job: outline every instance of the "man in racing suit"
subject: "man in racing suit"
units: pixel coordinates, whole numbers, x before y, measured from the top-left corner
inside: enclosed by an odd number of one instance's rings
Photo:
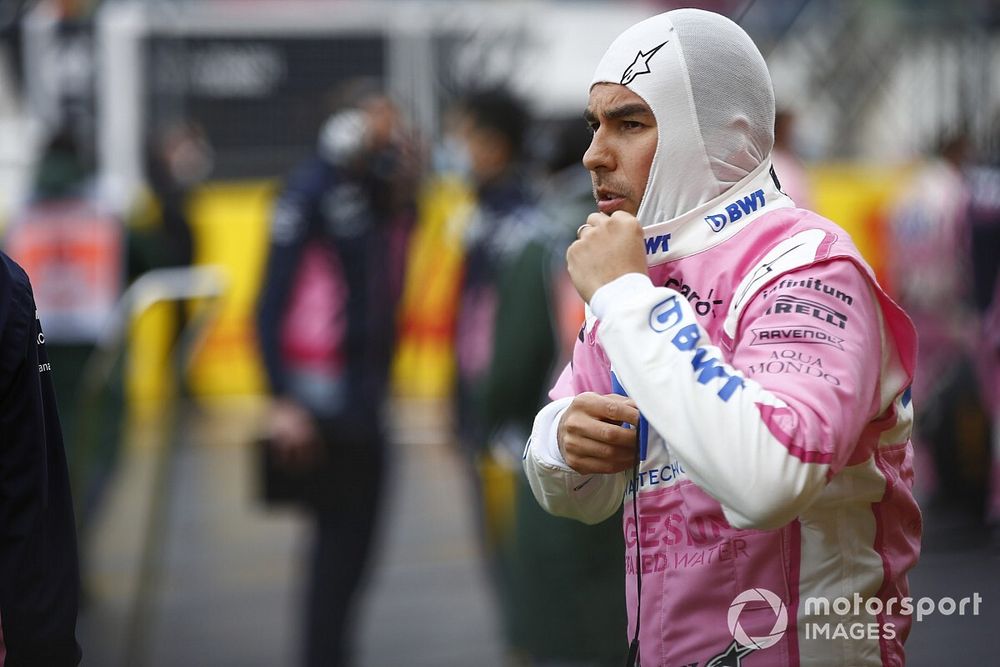
[[[799,208],[782,192],[771,165],[775,100],[765,62],[750,39],[737,25],[715,13],[686,9],[661,14],[628,28],[609,48],[594,74],[586,116],[595,135],[583,163],[591,170],[599,212],[590,215],[567,254],[569,272],[589,311],[571,362],[549,394],[553,401],[538,413],[523,461],[535,498],[550,512],[588,522],[601,521],[625,502],[626,582],[630,637],[637,635],[641,666],[902,665],[910,624],[906,573],[917,561],[922,518],[912,495],[911,405],[909,399],[916,343],[912,324],[885,294],[846,233],[830,221]]]

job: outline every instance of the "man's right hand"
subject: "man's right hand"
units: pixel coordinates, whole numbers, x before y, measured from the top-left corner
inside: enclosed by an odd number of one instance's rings
[[[277,458],[283,464],[290,467],[305,467],[315,463],[321,451],[319,434],[315,420],[311,413],[299,404],[286,399],[278,398],[272,401],[267,420],[267,431]]]
[[[630,469],[634,463],[637,444],[637,427],[639,420],[639,410],[634,400],[616,394],[604,395],[588,392],[576,396],[561,417],[557,432],[558,445],[566,463],[575,471],[582,474],[610,474]],[[632,429],[622,427],[623,423],[632,424]]]

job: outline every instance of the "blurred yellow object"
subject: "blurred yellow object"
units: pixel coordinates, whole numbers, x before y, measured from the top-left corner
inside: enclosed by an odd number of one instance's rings
[[[478,458],[477,467],[482,485],[483,521],[487,543],[490,547],[503,549],[511,541],[515,515],[516,476],[521,470],[512,468],[498,461],[487,452]]]
[[[393,388],[397,395],[413,398],[443,397],[450,393],[455,375],[452,344],[463,260],[462,239],[474,208],[474,194],[462,180],[455,178],[441,178],[429,183],[421,195],[417,223],[409,247],[404,290],[400,306],[400,333],[392,371]]]
[[[217,320],[212,325],[191,369],[190,381],[193,392],[199,396],[256,394],[267,388],[255,341],[254,310],[266,262],[269,217],[277,186],[274,182],[212,183],[201,188],[193,198],[191,211],[196,263],[221,266],[227,274],[230,287]],[[411,397],[443,397],[450,391],[454,371],[451,342],[462,263],[462,237],[474,204],[472,192],[458,179],[440,179],[428,185],[421,198],[420,215],[409,251],[406,281],[400,309],[401,332],[393,372],[394,386],[400,394]],[[169,395],[171,388],[167,364],[171,313],[157,308],[133,324],[128,387],[130,403],[156,402]]]
[[[192,201],[191,215],[196,264],[209,264],[221,267],[227,275],[228,289],[217,318],[212,324],[192,366],[190,380],[192,391],[200,396],[254,394],[263,392],[267,387],[256,344],[254,316],[257,297],[267,258],[269,221],[273,200],[276,194],[276,183],[267,181],[257,182],[211,184],[201,188]]]
[[[263,391],[265,382],[254,339],[254,306],[266,259],[268,221],[276,184],[269,182],[258,182],[209,184],[199,189],[192,199],[190,212],[196,264],[218,265],[225,271],[229,287],[218,315],[211,325],[193,362],[189,379],[193,394],[204,396],[257,394]],[[158,304],[138,317],[131,325],[126,382],[127,399],[133,415],[143,414],[171,395],[174,388],[169,360],[178,314],[172,304]],[[146,226],[156,213],[147,197],[132,220],[133,225]]]
[[[175,389],[174,377],[169,365],[173,337],[172,332],[176,331],[178,317],[176,308],[170,304],[161,303],[140,314],[129,325],[129,343],[125,357],[125,393],[130,415],[136,419],[150,418],[159,413],[162,402],[172,395]],[[136,230],[149,230],[162,224],[162,209],[158,200],[148,187],[143,187],[126,221],[128,228]]]
[[[813,165],[808,170],[813,191],[816,212],[841,226],[850,234],[861,253],[881,278],[885,267],[885,225],[888,212],[906,181],[911,169],[907,166],[880,166],[843,163]]]
[[[170,364],[170,355],[174,332],[177,326],[178,311],[175,304],[162,302],[154,305],[142,313],[130,323],[129,330],[130,343],[126,355],[126,366],[125,389],[130,412],[135,417],[139,418],[152,415],[160,411],[163,401],[173,394],[175,382]]]
[[[143,186],[140,191],[134,204],[126,220],[127,226],[134,229],[148,229],[162,225],[162,207],[160,202],[149,187]]]

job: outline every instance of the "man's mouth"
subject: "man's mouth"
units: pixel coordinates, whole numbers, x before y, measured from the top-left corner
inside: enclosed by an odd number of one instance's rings
[[[613,212],[622,209],[626,202],[626,197],[620,193],[599,188],[595,190],[595,198],[598,210],[602,213],[609,215]]]

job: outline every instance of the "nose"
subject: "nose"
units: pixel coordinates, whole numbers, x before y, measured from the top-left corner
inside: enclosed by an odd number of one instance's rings
[[[608,144],[603,128],[599,127],[594,133],[590,144],[582,159],[583,164],[589,171],[594,172],[601,170],[606,171],[613,171],[615,167],[613,152]]]

